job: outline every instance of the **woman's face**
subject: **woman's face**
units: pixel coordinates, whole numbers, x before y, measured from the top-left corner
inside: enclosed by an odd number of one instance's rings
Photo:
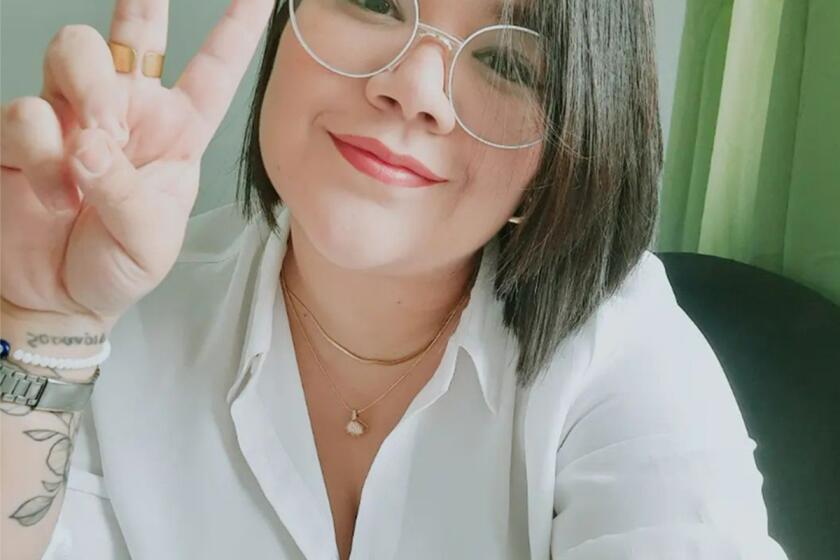
[[[474,253],[493,237],[517,209],[523,190],[536,171],[542,144],[515,150],[495,148],[476,140],[459,126],[445,93],[445,71],[450,54],[443,45],[430,38],[419,39],[395,69],[367,78],[349,78],[330,71],[313,59],[301,46],[289,22],[283,32],[264,99],[260,123],[261,154],[271,182],[306,235],[323,256],[337,265],[355,269],[379,268],[390,273],[411,273],[446,266]],[[328,133],[376,138],[395,152],[411,155],[446,182],[418,188],[389,185],[357,170],[342,156]],[[463,38],[482,26],[498,23],[486,17],[470,16],[488,11],[493,0],[461,0],[456,11],[449,0],[420,0],[420,20]]]

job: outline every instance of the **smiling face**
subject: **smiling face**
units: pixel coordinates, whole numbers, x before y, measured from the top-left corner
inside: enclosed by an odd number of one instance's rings
[[[282,33],[260,115],[259,138],[262,159],[272,184],[312,244],[330,261],[348,268],[379,268],[396,273],[409,273],[446,265],[474,253],[493,237],[518,207],[524,189],[537,170],[543,144],[521,149],[501,149],[484,144],[467,133],[458,123],[444,89],[452,54],[440,43],[429,37],[418,39],[396,68],[367,78],[348,78],[327,69],[307,54],[289,23]],[[357,169],[334,143],[330,133],[375,138],[394,152],[411,156],[445,181],[417,188],[388,184]],[[464,0],[455,12],[448,0],[420,0],[420,20],[463,39],[477,29],[499,22],[470,14],[487,13],[494,0]]]

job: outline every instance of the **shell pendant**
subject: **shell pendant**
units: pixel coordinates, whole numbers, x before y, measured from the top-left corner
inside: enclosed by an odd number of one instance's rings
[[[346,425],[345,429],[346,433],[353,437],[358,437],[364,434],[368,426],[359,418],[357,410],[352,410],[352,413],[350,421]]]

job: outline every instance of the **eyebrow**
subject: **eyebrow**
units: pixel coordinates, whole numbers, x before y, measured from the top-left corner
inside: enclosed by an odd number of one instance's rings
[[[526,2],[518,1],[514,1],[511,10],[511,24],[530,28],[535,21],[533,4],[535,0],[526,0]],[[489,15],[496,21],[500,21],[503,11],[504,6],[507,2],[504,0],[493,0],[489,8]]]

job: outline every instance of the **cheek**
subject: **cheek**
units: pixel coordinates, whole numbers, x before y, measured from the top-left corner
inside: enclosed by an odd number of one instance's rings
[[[537,171],[540,155],[539,145],[530,149],[516,150],[504,150],[487,147],[476,148],[467,158],[467,182],[465,194],[474,208],[479,207],[485,215],[506,219],[518,205],[524,191]]]
[[[288,185],[295,185],[294,179],[291,175],[304,159],[305,149],[315,115],[317,90],[322,87],[323,77],[309,56],[298,44],[291,28],[287,25],[280,40],[271,75],[267,85],[261,109],[259,135],[261,153],[265,167],[279,195],[285,199],[289,193],[284,192]]]

